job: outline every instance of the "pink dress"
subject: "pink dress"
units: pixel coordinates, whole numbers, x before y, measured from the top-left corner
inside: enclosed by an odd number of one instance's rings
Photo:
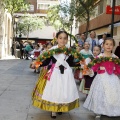
[[[92,111],[97,114],[111,116],[120,116],[120,80],[117,75],[120,74],[120,66],[115,64],[115,63],[108,61],[107,62],[103,62],[92,67],[93,71],[98,73],[97,74],[96,77],[95,77],[91,86],[89,94],[83,106],[88,109]],[[102,56],[103,56],[103,54],[101,54],[97,57]],[[112,57],[116,57],[113,53]]]

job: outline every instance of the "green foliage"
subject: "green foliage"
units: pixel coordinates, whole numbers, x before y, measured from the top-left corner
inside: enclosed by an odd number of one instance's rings
[[[22,10],[27,10],[28,6],[28,2],[27,4],[26,0],[3,0],[5,7],[8,11],[8,12],[12,13],[10,14],[12,15],[17,12],[24,11]]]
[[[80,19],[80,16],[82,20],[83,19],[87,20],[88,18],[88,14],[91,15],[89,14],[93,14],[94,5],[95,1],[93,0],[76,0],[76,17]]]
[[[17,33],[18,31],[19,35],[23,34],[24,35],[28,35],[29,33],[30,32],[31,32],[38,29],[42,29],[42,28],[44,25],[44,19],[41,18],[35,15],[25,14],[27,15],[22,16],[19,21],[18,24],[17,29]]]
[[[87,38],[89,27],[89,23],[91,14],[93,14],[94,6],[94,4],[96,0],[76,0],[76,16],[79,21],[81,21],[85,20],[87,22],[86,31],[86,36]]]
[[[84,59],[81,54],[76,51],[75,49],[69,48],[63,47],[65,48],[58,48],[47,51],[40,55],[37,59],[37,61],[43,62],[46,58],[49,58],[55,54],[58,54],[63,53],[67,55],[72,54],[70,55],[74,56],[74,58],[78,59],[78,62],[83,61],[81,60],[85,60]]]
[[[54,26],[55,29],[58,30],[62,28],[64,28],[65,29],[67,25],[65,23],[63,19],[63,18],[60,17],[60,5],[56,5],[51,7],[48,9],[47,18],[48,21],[49,19],[49,23]]]
[[[100,58],[96,58],[92,60],[93,61],[89,63],[88,66],[90,68],[93,66],[102,62],[106,62],[107,61],[112,62],[116,64],[120,65],[120,59],[111,57],[103,57],[101,56]]]
[[[4,12],[4,5],[3,1],[0,1],[0,27],[2,27],[2,25],[4,18],[4,14],[3,16]]]
[[[47,18],[49,20],[50,24],[54,26],[56,30],[63,29],[69,32],[70,31],[70,27],[72,24],[74,16],[75,8],[74,4],[63,4],[65,5],[61,4],[63,5],[57,5],[53,6],[48,9]],[[72,22],[71,20],[72,18]]]

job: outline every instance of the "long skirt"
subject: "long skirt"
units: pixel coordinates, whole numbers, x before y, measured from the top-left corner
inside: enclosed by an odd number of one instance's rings
[[[32,94],[33,106],[34,106],[47,111],[58,112],[67,112],[75,108],[78,108],[79,106],[79,97],[77,88],[75,82],[74,77],[71,69],[71,76],[66,76],[68,75],[67,72],[68,70],[70,73],[69,69],[64,71],[67,73],[61,75],[59,74],[57,75],[58,72],[60,72],[58,68],[55,68],[51,76],[51,80],[50,81],[45,77],[48,71],[45,69],[44,68],[41,72],[38,80]]]
[[[88,109],[92,111],[97,114],[105,115],[110,116],[120,116],[120,80],[117,75],[114,74],[110,75],[106,72],[102,74],[97,74],[93,81],[92,85],[91,86],[90,91],[86,100],[83,106]]]

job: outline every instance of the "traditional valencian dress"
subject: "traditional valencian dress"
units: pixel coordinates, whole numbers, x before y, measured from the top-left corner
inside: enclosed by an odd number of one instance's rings
[[[85,94],[88,94],[89,92],[89,90],[85,89],[85,80],[83,75],[83,79],[82,79],[80,84],[79,91]],[[93,57],[92,56],[92,51],[90,50],[87,51],[84,49],[80,51],[81,54],[85,59]]]
[[[42,70],[42,73],[41,71],[39,79],[38,81],[33,92],[32,98],[33,102],[33,106],[40,108],[47,111],[58,112],[66,112],[78,107],[79,107],[79,97],[78,92],[74,78],[72,70],[70,66],[74,67],[73,66],[76,64],[73,62],[74,58],[72,55],[66,55],[63,53],[59,53],[61,54],[56,54],[45,60],[44,60],[42,65],[40,66],[47,66],[51,61],[52,63],[52,64],[49,70]],[[55,46],[50,49],[55,49],[59,47],[57,46]],[[47,73],[51,73],[50,77],[46,76],[49,74]]]
[[[88,92],[86,93],[89,93],[90,88],[94,78],[95,78],[95,77],[97,73],[96,71],[94,74],[95,75],[91,77],[88,75],[84,75],[85,84],[84,85],[84,90]],[[92,57],[85,59],[86,65],[90,64],[88,63],[91,62],[92,59],[97,58],[93,56]]]
[[[103,61],[94,65],[93,64],[92,70],[97,73],[96,77],[95,77],[91,86],[90,91],[86,100],[83,106],[88,109],[92,111],[97,114],[105,115],[110,116],[120,116],[120,80],[117,75],[118,74],[120,74],[120,65],[116,64],[116,63],[109,60],[110,61]],[[103,56],[104,58],[104,54],[101,53],[98,57]],[[114,58],[116,57],[113,53],[112,56]]]

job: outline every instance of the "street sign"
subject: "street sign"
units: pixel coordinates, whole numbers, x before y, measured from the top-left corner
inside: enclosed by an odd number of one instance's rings
[[[106,8],[106,14],[112,14],[112,8],[109,4]],[[116,15],[120,15],[120,6],[115,6],[115,10],[114,14]]]

